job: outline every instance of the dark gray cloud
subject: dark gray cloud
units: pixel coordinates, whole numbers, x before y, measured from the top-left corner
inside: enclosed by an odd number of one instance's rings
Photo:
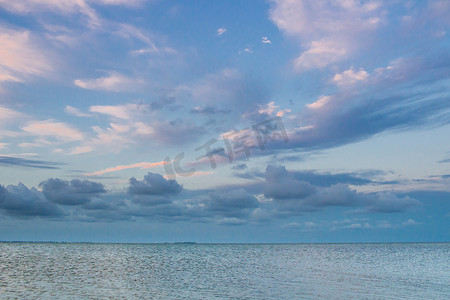
[[[63,211],[56,205],[47,201],[39,191],[34,188],[29,189],[21,183],[17,185],[10,185],[5,188],[0,185],[0,209],[9,215],[20,217],[58,217],[64,215]]]
[[[248,215],[256,208],[259,206],[258,200],[252,195],[243,189],[236,189],[234,190],[221,192],[219,193],[211,193],[208,197],[204,203],[205,207],[205,210],[222,216],[231,217],[240,217]]]
[[[403,212],[416,206],[420,205],[420,202],[407,196],[403,197],[399,197],[392,193],[361,193],[349,188],[348,184],[358,183],[363,184],[357,177],[347,174],[335,176],[330,174],[321,175],[310,172],[289,171],[283,166],[279,166],[269,165],[266,170],[266,181],[264,187],[264,195],[274,200],[279,211],[283,214],[299,215],[305,212],[321,210],[330,207],[353,207],[358,208],[353,212],[370,213],[386,213]],[[338,179],[342,179],[343,183],[336,183]],[[378,172],[369,172],[369,174],[378,174]],[[309,179],[307,175],[311,176]]]
[[[390,192],[382,192],[378,193],[370,194],[367,203],[366,212],[385,213],[390,213],[403,212],[409,209],[420,206],[422,204],[417,200],[408,196],[400,197]]]
[[[49,201],[63,205],[77,205],[84,204],[90,201],[90,199],[98,195],[106,192],[102,184],[86,180],[83,181],[76,179],[69,181],[58,179],[54,179],[52,178],[47,180],[40,183],[39,186],[43,188],[43,193]]]
[[[273,198],[278,200],[285,199],[301,199],[306,197],[316,192],[316,188],[307,182],[303,180],[296,179],[293,174],[288,172],[284,166],[279,166],[269,165],[266,170],[266,184],[264,189],[264,193],[266,197]]]
[[[360,177],[358,176],[370,175],[365,173],[361,174],[353,173],[342,173],[338,174],[322,173],[318,173],[314,171],[296,171],[294,172],[290,172],[295,179],[303,181],[307,181],[313,185],[322,186],[329,186],[341,183],[355,185],[363,185],[373,183],[373,181],[367,178]]]
[[[354,183],[362,183],[359,177],[349,173],[335,177],[334,174],[318,174],[311,171],[288,171],[284,166],[268,165],[265,174],[260,174],[260,179],[265,178],[265,182],[239,186],[235,185],[218,188],[214,190],[186,190],[174,180],[167,180],[159,174],[149,173],[141,180],[132,177],[127,192],[106,192],[102,184],[96,182],[76,180],[68,181],[52,178],[41,183],[42,193],[34,188],[29,189],[22,184],[16,186],[0,187],[0,210],[9,215],[23,217],[39,216],[46,217],[65,217],[75,221],[94,222],[109,222],[127,220],[145,219],[162,222],[173,222],[182,221],[215,223],[225,225],[239,225],[247,223],[269,222],[275,218],[297,216],[334,207],[347,208],[347,213],[362,214],[385,213],[401,213],[419,206],[421,202],[407,195],[400,195],[393,193],[362,193],[351,189],[347,184]],[[380,172],[371,171],[359,173],[368,176],[378,176]],[[335,183],[339,178],[346,183]]]
[[[141,182],[136,179],[137,178],[132,177],[129,181],[130,185],[128,189],[128,193],[134,195],[173,195],[179,193],[184,188],[174,180],[167,180],[159,174],[152,173],[148,173]]]
[[[59,166],[64,165],[64,163],[46,161],[38,160],[33,160],[21,158],[6,156],[0,156],[0,166],[15,167],[26,167],[30,168],[47,169],[59,169]]]

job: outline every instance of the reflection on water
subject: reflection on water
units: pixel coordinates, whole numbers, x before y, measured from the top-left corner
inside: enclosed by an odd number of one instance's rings
[[[396,299],[400,298],[417,299],[450,299],[450,243],[408,244],[189,244],[78,244],[36,243],[0,243],[0,297],[29,298],[110,298],[215,299],[293,299],[304,298],[349,299]]]

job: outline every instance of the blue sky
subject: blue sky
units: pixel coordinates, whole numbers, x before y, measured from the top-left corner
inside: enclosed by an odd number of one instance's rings
[[[197,241],[202,242],[319,242],[448,241],[450,220],[450,76],[449,1],[310,1],[304,0],[238,1],[48,0],[0,1],[0,240],[39,240],[129,242]]]

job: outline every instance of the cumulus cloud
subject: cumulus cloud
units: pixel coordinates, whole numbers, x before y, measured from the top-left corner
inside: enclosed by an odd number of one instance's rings
[[[367,72],[362,69],[356,72],[351,68],[339,74],[334,75],[332,81],[336,84],[340,86],[352,85],[359,81],[364,81],[368,79],[369,75]]]
[[[299,180],[294,177],[287,171],[285,167],[281,166],[277,166],[269,165],[266,170],[266,184],[265,188],[264,193],[266,197],[273,198],[278,200],[287,199],[301,199],[315,193],[316,189],[311,185],[307,182]]]
[[[114,192],[105,190],[101,183],[77,179],[70,181],[54,178],[43,181],[40,185],[42,192],[34,188],[29,189],[22,184],[16,186],[0,187],[0,211],[12,216],[64,216],[73,220],[92,222],[97,222],[149,218],[163,222],[186,221],[215,223],[223,225],[238,225],[246,223],[270,222],[281,217],[291,217],[336,207],[347,208],[346,214],[371,214],[404,213],[421,205],[415,198],[389,193],[362,193],[352,189],[347,184],[339,183],[335,184],[332,175],[311,175],[311,180],[306,179],[307,174],[300,171],[288,171],[284,166],[269,166],[266,171],[266,182],[249,185],[233,185],[213,190],[187,190],[174,180],[168,180],[159,174],[149,173],[141,180],[131,177],[127,190]],[[333,224],[343,229],[363,225],[368,221],[354,219],[344,224]],[[299,229],[319,228],[321,223],[302,223]],[[369,228],[387,228],[388,224],[380,222]],[[402,226],[414,225],[413,221],[407,221]]]
[[[301,214],[306,212],[320,210],[330,207],[338,206],[343,207],[353,207],[358,208],[353,212],[366,213],[394,213],[403,212],[420,205],[420,202],[413,198],[409,197],[399,197],[392,193],[363,193],[355,191],[348,186],[349,183],[364,184],[372,181],[346,174],[338,174],[334,175],[328,174],[315,174],[311,172],[289,171],[283,166],[277,166],[269,165],[266,170],[266,181],[264,187],[264,196],[268,198],[272,198],[278,206],[278,210],[283,214]]]
[[[55,179],[52,178],[45,181],[41,182],[39,186],[44,190],[42,191],[46,198],[51,202],[63,205],[77,205],[84,204],[90,201],[90,199],[98,195],[106,192],[102,184],[100,183],[85,180],[83,181],[76,179],[70,181],[65,181],[57,178]]]
[[[21,183],[17,185],[10,185],[5,188],[0,185],[0,209],[7,214],[18,217],[33,217],[37,216],[42,217],[58,217],[64,215],[63,211],[56,205],[47,201],[41,194],[39,191],[33,188],[29,189]]]
[[[229,191],[225,191],[218,193],[211,193],[205,201],[204,204],[204,210],[223,216],[230,218],[241,217],[248,216],[253,210],[259,206],[258,200],[252,195],[246,192],[243,188]]]
[[[130,185],[128,188],[128,193],[134,195],[171,195],[179,193],[184,188],[174,180],[167,180],[159,174],[153,173],[149,173],[145,175],[142,181],[140,181],[133,177],[129,181]]]
[[[365,209],[370,212],[389,213],[402,212],[411,208],[419,206],[420,202],[408,196],[403,197],[399,197],[393,193],[387,192],[380,192],[375,194],[369,195],[371,196],[367,201],[368,207]]]

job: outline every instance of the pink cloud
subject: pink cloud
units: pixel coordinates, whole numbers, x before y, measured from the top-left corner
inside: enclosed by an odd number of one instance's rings
[[[121,165],[103,170],[87,174],[85,175],[87,176],[91,176],[102,175],[106,173],[114,172],[129,169],[135,168],[146,169],[167,164],[166,160],[161,162],[151,163],[145,162],[137,163],[129,165]]]

